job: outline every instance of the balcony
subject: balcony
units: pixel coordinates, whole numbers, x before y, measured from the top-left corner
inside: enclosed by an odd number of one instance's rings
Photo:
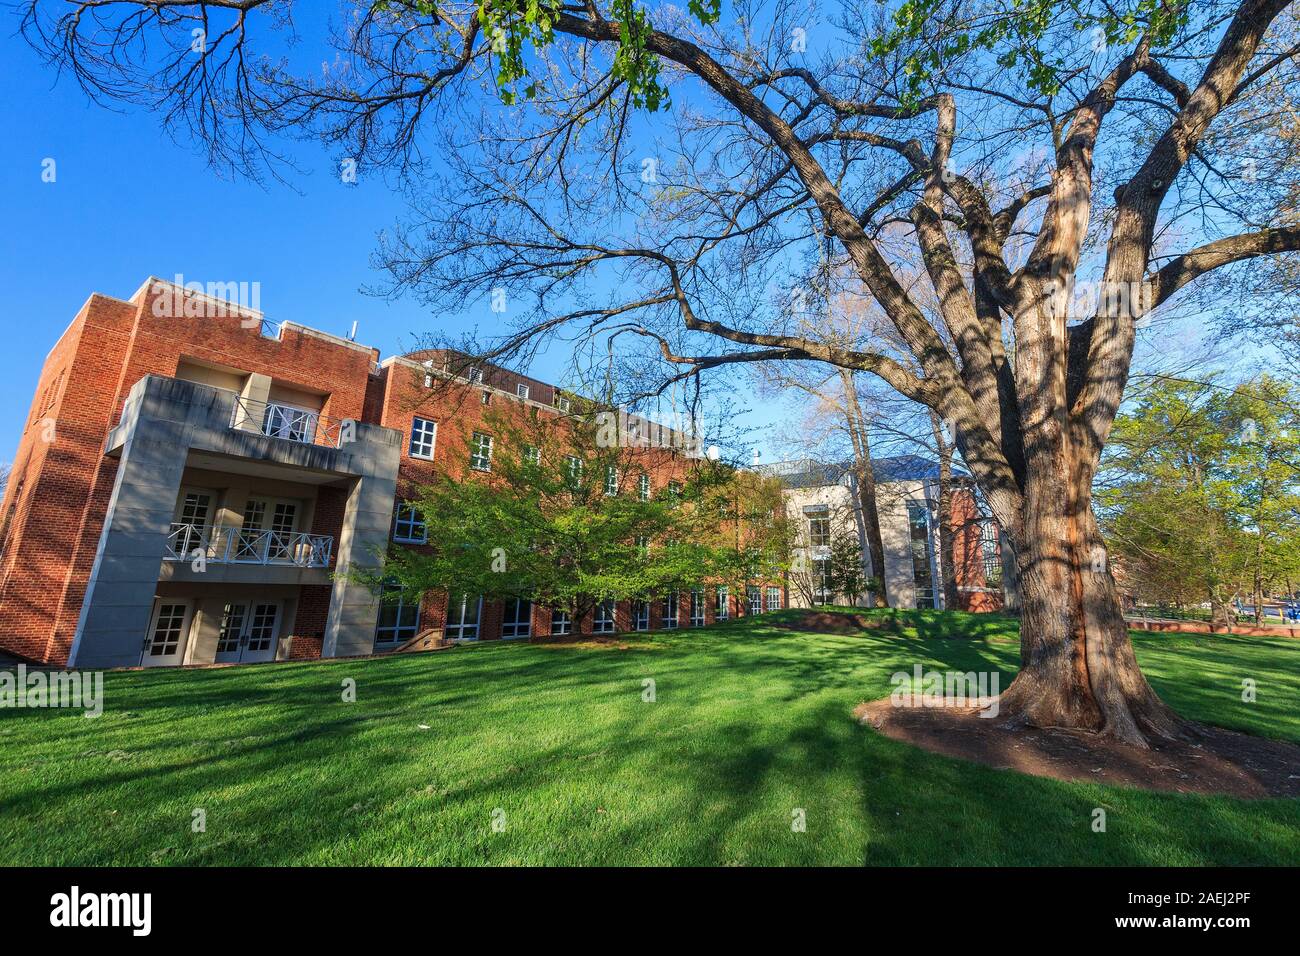
[[[296,567],[301,568],[328,568],[331,562],[334,540],[332,536],[292,532],[252,530],[173,523],[167,539],[165,560],[188,563],[197,560],[199,555],[209,563]]]
[[[267,436],[309,445],[317,445],[335,449],[343,447],[346,424],[344,421],[325,417],[318,412],[277,403],[256,401],[236,395],[230,421],[230,428],[257,432]]]

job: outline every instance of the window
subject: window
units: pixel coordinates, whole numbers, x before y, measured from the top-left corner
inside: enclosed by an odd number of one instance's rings
[[[523,458],[526,463],[534,465],[540,465],[541,459],[541,452],[539,446],[529,445],[524,445]]]
[[[717,620],[726,620],[729,616],[729,595],[727,586],[718,586],[716,590],[716,616]]]
[[[696,588],[691,591],[691,602],[689,622],[691,627],[698,627],[703,626],[706,622],[706,610],[704,600],[704,593],[703,589]]]
[[[761,614],[763,610],[762,593],[758,586],[749,586],[747,589],[747,614],[752,615],[756,615]]]
[[[605,487],[604,491],[607,496],[614,496],[618,494],[619,478],[618,470],[616,466],[611,465],[606,467],[605,480]]]
[[[639,631],[648,631],[650,627],[650,605],[648,601],[635,601],[633,607],[633,622],[634,630]]]
[[[411,457],[428,460],[433,460],[436,438],[437,423],[427,419],[416,417],[413,421],[410,440],[409,453]]]
[[[408,503],[398,503],[396,510],[393,536],[395,541],[404,543],[427,544],[427,529],[424,517],[414,506]]]
[[[813,599],[816,604],[831,604],[833,596],[830,587],[830,559],[816,559],[811,562],[813,581]]]
[[[479,635],[479,625],[482,602],[481,596],[472,596],[462,594],[449,600],[448,613],[444,636],[448,639],[457,640],[477,640]]]
[[[910,541],[915,589],[915,602],[917,608],[932,608],[937,607],[932,568],[933,551],[928,508],[923,503],[909,502],[907,506],[910,534]]]
[[[376,643],[388,645],[404,642],[415,637],[419,631],[420,609],[418,596],[405,591],[397,584],[384,584],[381,593],[381,602],[375,639]]]
[[[676,481],[670,481],[667,486],[670,499],[674,504],[679,501],[682,495],[683,487],[681,483]]]
[[[593,626],[593,633],[612,633],[615,629],[615,603],[611,598],[600,601],[596,608]]]
[[[491,394],[488,390],[484,390],[481,395],[481,403],[484,407],[490,405],[491,399]]]
[[[530,637],[531,633],[532,602],[518,599],[506,600],[503,611],[502,638],[505,639]]]
[[[567,474],[571,487],[576,490],[581,484],[583,469],[583,464],[582,460],[574,456],[566,456],[566,466]]]
[[[530,395],[530,387],[526,384],[519,383],[516,388],[516,393],[519,398],[524,400],[528,400]]]
[[[641,501],[648,501],[650,498],[650,479],[647,473],[642,473],[638,479],[638,493]]]
[[[665,629],[676,629],[678,625],[678,595],[672,592],[663,599],[663,606],[662,627]]]
[[[476,385],[482,383],[483,379],[483,371],[479,368],[471,368],[468,372],[468,378],[470,383]]]
[[[567,611],[552,609],[550,631],[551,635],[569,635],[572,631],[572,621]]]
[[[559,411],[566,413],[570,411],[571,404],[569,398],[562,396],[556,396],[556,406]]]
[[[782,604],[781,588],[773,585],[766,588],[766,610],[770,612],[775,611],[780,609]]]
[[[830,519],[826,516],[810,517],[809,522],[809,539],[812,547],[826,547],[830,545]]]
[[[477,432],[473,432],[470,446],[470,465],[472,469],[486,472],[491,471],[491,464],[493,441],[492,436]]]
[[[979,526],[979,542],[985,586],[995,589],[1001,587],[1003,570],[998,526],[992,520],[982,522]]]

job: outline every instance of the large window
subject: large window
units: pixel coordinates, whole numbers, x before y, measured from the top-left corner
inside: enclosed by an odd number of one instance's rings
[[[833,600],[833,593],[830,586],[830,559],[816,559],[811,562],[813,591],[813,599],[816,604],[830,604]]]
[[[729,616],[729,591],[727,586],[718,586],[716,589],[716,616],[717,620],[726,620]]]
[[[634,630],[639,631],[648,631],[650,627],[650,605],[648,601],[636,601],[633,605],[633,622]]]
[[[979,525],[979,540],[983,574],[985,585],[991,588],[1000,588],[1002,584],[1003,568],[998,526],[992,520],[986,520]]]
[[[704,600],[704,590],[698,588],[691,591],[691,603],[689,623],[691,627],[698,627],[703,626],[706,622],[706,610]]]
[[[493,440],[492,436],[478,432],[473,432],[470,445],[470,464],[472,469],[486,472],[491,470]]]
[[[409,451],[410,457],[427,460],[433,460],[435,451],[437,422],[416,416],[413,420]]]
[[[567,635],[572,633],[572,621],[569,615],[566,611],[552,609],[550,631],[551,635]]]
[[[411,503],[398,503],[396,510],[393,537],[396,542],[404,543],[427,544],[427,529],[424,517]]]
[[[910,535],[910,541],[915,589],[915,602],[917,608],[932,608],[937,607],[932,564],[933,552],[932,539],[928,509],[923,503],[909,502],[907,506]]]
[[[747,613],[750,615],[756,615],[761,614],[763,609],[762,594],[761,589],[757,586],[747,586]]]
[[[615,629],[615,600],[607,599],[597,603],[593,628],[593,633],[612,633]]]
[[[828,547],[830,543],[830,520],[827,515],[809,517],[809,542],[812,547]]]
[[[663,601],[663,606],[662,627],[665,629],[676,629],[678,626],[678,596],[675,592],[667,595]]]
[[[479,636],[479,627],[481,615],[482,597],[462,594],[450,598],[444,637],[454,640],[477,640]]]
[[[506,639],[530,637],[531,633],[532,602],[518,599],[512,599],[505,602],[503,610],[502,637]]]
[[[381,602],[376,633],[376,644],[390,645],[404,642],[415,637],[419,630],[420,615],[419,596],[404,591],[399,585],[385,584],[381,592]]]
[[[770,612],[781,609],[782,604],[782,599],[781,588],[777,586],[769,586],[766,590],[766,610]]]

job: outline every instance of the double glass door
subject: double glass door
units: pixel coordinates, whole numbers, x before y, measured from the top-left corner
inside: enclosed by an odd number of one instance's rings
[[[292,560],[294,553],[294,536],[297,530],[299,503],[294,501],[259,498],[250,498],[246,506],[236,548],[235,560],[243,562],[284,562]]]
[[[275,656],[281,612],[281,605],[277,602],[229,602],[224,606],[215,657],[217,663],[249,663],[273,660]]]

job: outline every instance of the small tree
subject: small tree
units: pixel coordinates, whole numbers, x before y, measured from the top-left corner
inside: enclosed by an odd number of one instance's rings
[[[868,583],[863,570],[863,551],[856,533],[842,528],[832,539],[829,554],[829,588],[834,595],[842,597],[850,606],[856,606],[861,598],[868,591]]]
[[[417,490],[412,503],[424,517],[431,548],[392,547],[383,572],[370,578],[371,586],[396,585],[408,594],[448,589],[496,600],[527,599],[581,620],[601,601],[647,600],[711,581],[725,581],[738,574],[760,576],[781,566],[780,537],[745,536],[746,547],[738,550],[716,503],[723,499],[750,500],[753,489],[745,473],[708,463],[652,497],[642,498],[641,477],[651,463],[644,450],[602,441],[596,416],[558,426],[554,420],[524,419],[493,411],[483,425],[494,436],[490,470],[473,482],[445,475]]]

